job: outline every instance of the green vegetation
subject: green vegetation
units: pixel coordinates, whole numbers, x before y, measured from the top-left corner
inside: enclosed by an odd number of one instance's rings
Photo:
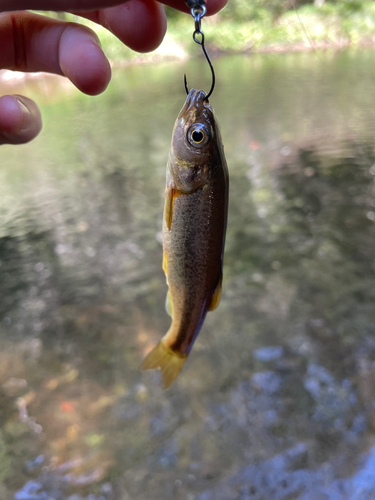
[[[225,9],[216,16],[204,19],[203,26],[207,42],[211,50],[234,53],[243,52],[257,52],[275,50],[299,50],[324,47],[328,45],[345,46],[351,44],[372,43],[375,38],[375,3],[368,0],[334,0],[330,1],[318,0],[314,2],[307,0],[286,1],[274,0],[230,0]],[[105,52],[113,63],[123,63],[130,60],[145,61],[165,59],[177,56],[182,57],[197,50],[191,38],[193,27],[192,18],[166,7],[169,24],[168,33],[161,47],[156,51],[147,55],[139,55],[126,47],[104,28],[95,26]],[[77,21],[76,16],[68,14],[66,20]],[[84,21],[89,26],[94,27],[92,23]]]

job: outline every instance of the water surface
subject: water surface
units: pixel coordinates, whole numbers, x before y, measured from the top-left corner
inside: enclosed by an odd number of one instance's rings
[[[230,203],[221,306],[208,317],[180,377],[170,390],[163,391],[159,372],[140,372],[142,357],[170,327],[164,308],[166,286],[162,268],[161,232],[166,164],[173,123],[185,98],[181,75],[186,71],[191,86],[207,86],[201,60],[184,65],[174,63],[117,69],[109,89],[100,97],[89,99],[63,84],[37,80],[20,89],[40,102],[44,120],[44,131],[31,145],[1,147],[0,192],[0,498],[6,500],[129,500],[171,499],[204,500],[375,499],[375,306],[375,138],[375,73],[372,50],[226,57],[214,61],[219,81],[211,100],[220,121],[230,173]]]

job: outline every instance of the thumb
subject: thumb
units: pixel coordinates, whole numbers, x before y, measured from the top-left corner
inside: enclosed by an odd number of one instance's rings
[[[37,136],[42,128],[42,124],[40,112],[36,104],[29,98],[19,95],[5,95],[0,98],[0,145],[5,144],[21,144],[29,142]]]

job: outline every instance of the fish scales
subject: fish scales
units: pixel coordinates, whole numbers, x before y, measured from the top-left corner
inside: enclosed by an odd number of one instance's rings
[[[148,354],[141,367],[145,369],[161,368],[163,375],[165,387],[169,386],[178,375],[199,332],[208,311],[216,308],[220,299],[222,275],[222,265],[227,217],[229,179],[220,133],[212,107],[207,103],[205,92],[192,89],[175,123],[167,170],[166,197],[163,227],[163,265],[169,289],[167,300],[167,309],[172,317],[171,327],[158,345]]]

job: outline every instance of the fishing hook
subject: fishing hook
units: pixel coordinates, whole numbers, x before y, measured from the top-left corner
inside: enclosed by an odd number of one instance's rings
[[[213,66],[209,56],[206,50],[204,42],[205,39],[204,34],[201,28],[201,19],[205,16],[206,12],[206,7],[205,0],[186,0],[186,4],[191,10],[191,14],[195,22],[195,30],[193,34],[193,39],[197,44],[201,45],[202,49],[210,68],[212,77],[212,81],[211,88],[205,99],[207,102],[212,93],[215,86],[215,74]],[[187,81],[186,74],[184,74],[184,82],[186,93],[189,94],[189,91]],[[197,38],[198,35],[201,38]]]

